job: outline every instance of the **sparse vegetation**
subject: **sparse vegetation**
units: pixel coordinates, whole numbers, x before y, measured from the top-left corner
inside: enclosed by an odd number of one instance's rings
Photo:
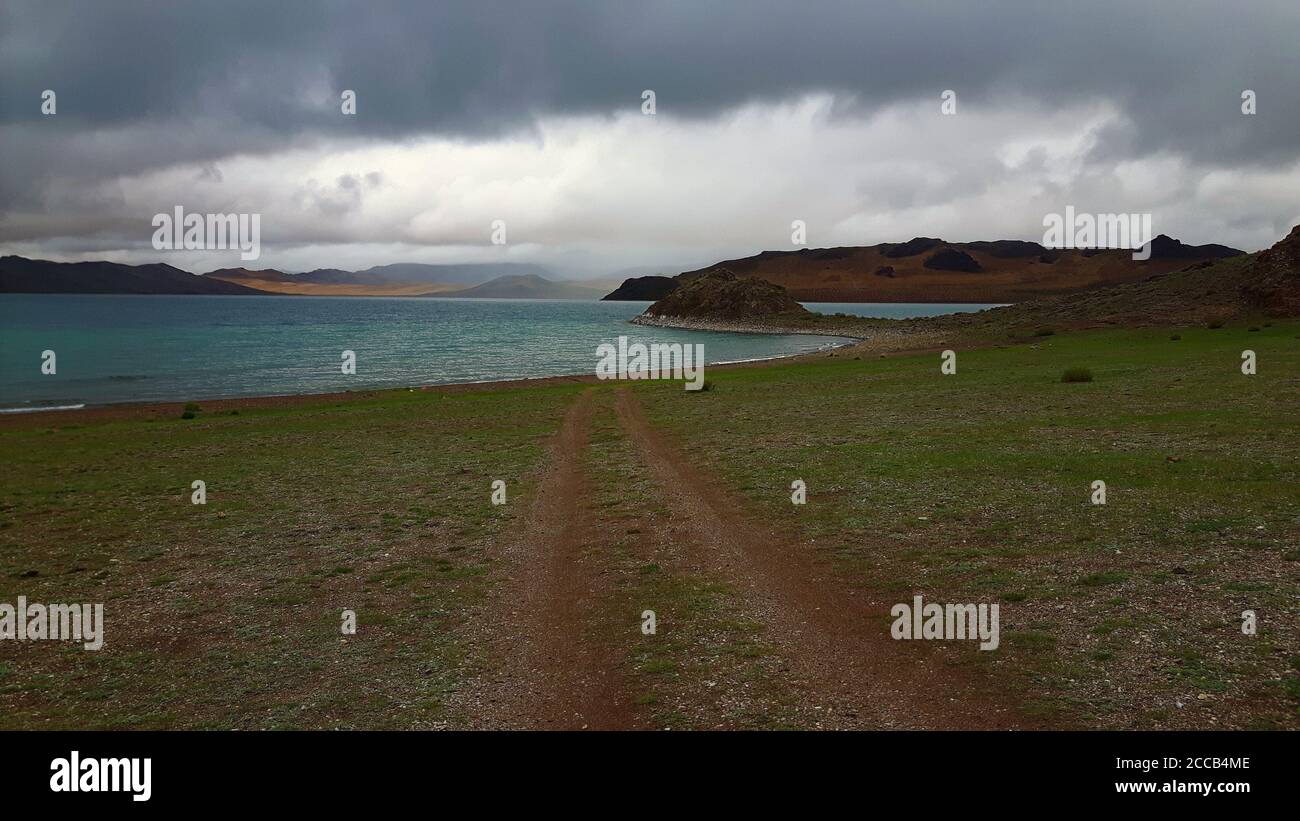
[[[207,414],[159,434],[165,422],[146,419],[38,427],[14,419],[0,430],[0,601],[105,601],[106,647],[99,653],[72,650],[60,642],[34,642],[4,659],[8,672],[0,681],[0,726],[5,729],[220,728],[413,728],[452,720],[445,697],[456,688],[467,651],[455,629],[485,589],[485,542],[511,525],[517,513],[489,505],[489,477],[512,476],[511,493],[527,497],[529,475],[577,388],[572,385],[443,394],[399,391],[339,403],[310,400],[276,409],[245,408],[238,416]],[[359,633],[340,643],[339,608],[347,604],[360,613]],[[190,482],[197,477],[208,481],[207,505],[190,505]]]
[[[1234,374],[1241,337],[1183,328],[1180,346],[1166,346],[1169,329],[1058,334],[1050,346],[962,347],[961,381],[940,378],[932,355],[830,359],[710,371],[709,388],[727,401],[693,401],[677,382],[631,385],[652,425],[689,444],[689,457],[732,487],[773,529],[790,529],[842,578],[881,599],[1001,602],[1003,646],[994,654],[963,646],[941,648],[936,664],[976,665],[1023,694],[1028,710],[1049,723],[1112,727],[1300,726],[1293,695],[1300,624],[1266,619],[1252,642],[1224,640],[1240,633],[1224,601],[1285,613],[1300,594],[1295,572],[1300,470],[1287,448],[1300,434],[1288,381],[1300,368],[1296,322],[1278,322],[1251,342],[1274,365],[1249,382]],[[0,712],[4,727],[462,727],[455,696],[478,660],[465,642],[466,617],[486,599],[489,546],[527,511],[531,474],[579,385],[445,393],[399,392],[198,416],[187,425],[144,419],[50,425],[9,418],[1,427],[0,600],[82,600],[92,593],[110,604],[110,651],[96,655],[38,643],[4,662]],[[817,718],[794,710],[781,659],[765,641],[761,613],[746,611],[732,587],[679,556],[645,548],[665,516],[609,411],[610,385],[601,385],[589,459],[593,506],[621,533],[596,600],[598,637],[624,643],[632,699],[653,726],[703,726],[720,714],[729,727],[807,726]],[[1052,378],[1079,360],[1106,374],[1106,391],[1062,391]],[[648,598],[662,603],[658,638],[645,641],[628,620]],[[339,642],[339,601],[357,602],[363,632]],[[504,511],[488,505],[488,478],[519,477]],[[790,516],[789,482],[794,475],[808,482],[809,504]],[[206,507],[187,502],[196,463],[210,488]],[[1102,476],[1110,486],[1108,506],[1087,504],[1089,482]],[[1203,692],[1195,710],[1151,709]],[[215,596],[225,603],[220,620],[209,607]]]
[[[1300,646],[1300,625],[1291,620],[1262,622],[1260,635],[1245,643],[1224,602],[1248,598],[1255,607],[1291,611],[1300,589],[1294,570],[1300,558],[1300,467],[1289,453],[1300,432],[1289,381],[1300,371],[1299,323],[1279,320],[1252,339],[1252,347],[1275,365],[1247,385],[1231,365],[1240,352],[1240,337],[1184,327],[1179,346],[1168,346],[1169,328],[1062,333],[1039,351],[1016,344],[962,352],[961,383],[928,378],[932,357],[847,358],[711,373],[728,402],[693,403],[664,386],[637,386],[652,422],[691,443],[691,453],[738,489],[776,527],[796,527],[807,545],[846,576],[888,600],[905,601],[918,589],[932,601],[1001,601],[1004,647],[996,653],[966,653],[1042,707],[1050,721],[1109,728],[1300,727],[1300,714],[1279,685],[1270,692],[1261,682],[1280,680]],[[1107,391],[1089,393],[1086,402],[1052,384],[1063,369],[1080,360],[1106,375]],[[1176,675],[1159,649],[1173,645],[1199,652],[1204,660]],[[810,503],[791,520],[787,485],[795,474],[808,483]],[[1088,505],[1088,484],[1100,477],[1110,486],[1107,506]],[[1224,614],[1209,631],[1189,614]],[[1196,700],[1199,684],[1218,687],[1213,699]],[[1235,587],[1266,580],[1267,588],[1240,593]],[[1191,696],[1195,710],[1172,707]]]
[[[1061,382],[1068,383],[1084,383],[1093,381],[1093,374],[1089,368],[1076,366],[1068,368],[1062,373]]]

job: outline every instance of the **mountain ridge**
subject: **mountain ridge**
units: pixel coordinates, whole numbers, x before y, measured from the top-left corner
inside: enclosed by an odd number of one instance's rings
[[[605,289],[540,275],[551,272],[543,266],[526,263],[443,265],[408,263],[378,266],[356,272],[329,268],[294,274],[274,269],[222,268],[197,275],[164,263],[133,265],[106,261],[60,262],[9,255],[0,258],[0,293],[37,293],[229,295],[380,296],[443,296],[459,298],[530,298],[599,299]],[[432,279],[444,275],[460,282]]]
[[[1023,240],[952,242],[933,237],[916,237],[906,242],[810,249],[764,251],[748,257],[722,261],[671,277],[650,276],[629,278],[604,298],[612,300],[659,300],[692,279],[723,267],[741,278],[756,278],[782,286],[799,302],[919,302],[986,303],[1013,302],[1131,282],[1182,268],[1190,262],[1204,262],[1244,255],[1243,251],[1218,244],[1190,245],[1162,234],[1152,240],[1150,260],[1134,260],[1130,249],[1054,249]]]
[[[15,255],[0,257],[0,293],[172,294],[189,295],[258,295],[266,292],[238,283],[196,275],[163,263],[136,265],[99,261],[65,263],[30,259]]]
[[[471,288],[448,292],[440,295],[449,298],[469,299],[482,298],[552,299],[568,299],[599,300],[602,290],[568,283],[549,280],[534,274],[501,276]]]

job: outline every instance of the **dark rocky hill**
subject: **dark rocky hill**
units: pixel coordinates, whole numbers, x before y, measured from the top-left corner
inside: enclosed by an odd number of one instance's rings
[[[696,318],[717,320],[756,319],[780,315],[793,315],[810,313],[781,287],[761,280],[739,278],[728,269],[714,269],[680,286],[667,296],[647,308],[644,314],[655,317]]]
[[[679,282],[673,277],[651,275],[625,279],[619,287],[602,299],[614,301],[658,301],[671,293],[679,286]]]

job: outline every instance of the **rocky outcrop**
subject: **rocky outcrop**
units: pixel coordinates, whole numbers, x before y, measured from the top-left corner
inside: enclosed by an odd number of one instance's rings
[[[965,252],[950,248],[945,248],[930,256],[924,263],[924,267],[934,270],[966,272],[973,273],[983,270],[978,261]]]
[[[965,243],[965,247],[971,250],[983,252],[1000,259],[1011,259],[1032,257],[1044,254],[1048,250],[1038,243],[1018,240],[997,240],[995,241],[976,241]]]
[[[918,255],[943,244],[943,240],[938,238],[916,237],[911,240],[893,245],[883,252],[884,257],[895,259]]]
[[[645,316],[722,320],[757,319],[782,315],[794,315],[810,313],[780,286],[759,279],[739,278],[727,268],[714,268],[678,287],[671,293],[646,309]]]
[[[1289,235],[1270,248],[1258,254],[1247,270],[1241,289],[1242,296],[1248,306],[1272,316],[1285,317],[1300,317],[1300,225],[1296,225]]]

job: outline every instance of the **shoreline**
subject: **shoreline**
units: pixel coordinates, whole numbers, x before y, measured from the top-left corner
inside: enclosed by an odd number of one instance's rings
[[[920,352],[945,344],[958,330],[937,321],[954,315],[906,319],[817,315],[813,318],[794,322],[780,319],[770,320],[751,319],[739,320],[704,319],[641,314],[628,321],[638,326],[729,333],[780,335],[806,335],[836,337],[850,341],[831,350],[847,348],[858,353],[886,353]]]
[[[838,337],[860,341],[870,339],[855,328],[852,333],[841,330],[832,331],[821,328],[811,328],[778,323],[774,324],[758,320],[712,320],[683,317],[661,316],[651,316],[643,313],[629,320],[630,324],[647,327],[730,333],[773,335],[809,335]]]
[[[96,291],[46,291],[0,290],[0,297],[13,296],[58,296],[193,297],[197,296],[244,297],[265,296],[416,299],[423,298],[478,300],[501,300],[575,302],[610,302],[614,303],[639,302],[654,304],[654,299],[619,299],[579,297],[540,297],[530,296],[508,297],[455,296],[457,291],[435,291],[416,293],[341,293],[331,292],[313,293],[301,291],[279,291],[252,289],[251,293],[195,293]],[[982,297],[978,299],[907,299],[888,294],[871,299],[846,298],[836,299],[808,299],[793,297],[803,305],[843,304],[852,305],[962,305],[1016,304],[1012,302],[991,301]]]
[[[178,418],[188,403],[200,404],[204,413],[217,414],[243,410],[269,409],[329,404],[369,399],[398,392],[457,393],[478,390],[512,389],[570,384],[601,383],[594,373],[587,373],[450,383],[381,387],[358,390],[216,398],[194,398],[170,401],[147,400],[97,404],[87,402],[76,408],[37,408],[0,413],[0,430],[117,420]],[[846,341],[820,350],[777,356],[716,363],[705,367],[712,369],[728,369],[769,366],[778,363],[792,363],[845,353],[876,353],[880,355],[923,352],[937,345],[938,335],[919,331],[898,332],[867,337],[841,332],[828,332],[824,329],[796,329],[760,323],[715,323],[713,327],[691,327],[636,321],[640,316],[627,321],[632,324],[691,330],[772,335],[798,334],[837,337]]]

